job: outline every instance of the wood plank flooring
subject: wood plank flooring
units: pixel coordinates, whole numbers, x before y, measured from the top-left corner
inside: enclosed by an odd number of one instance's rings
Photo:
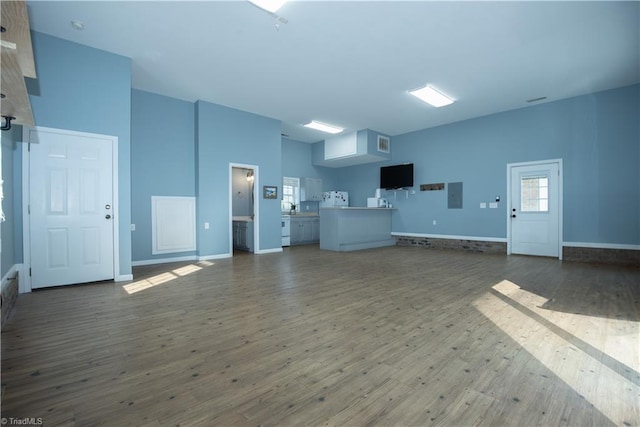
[[[239,255],[231,259],[135,268],[133,283],[104,283],[44,290],[21,296],[2,334],[2,416],[8,420],[40,419],[45,426],[472,426],[640,426],[640,269],[561,262],[544,258],[474,254],[403,247],[392,247],[348,253],[321,251],[314,245],[287,249],[281,254]]]

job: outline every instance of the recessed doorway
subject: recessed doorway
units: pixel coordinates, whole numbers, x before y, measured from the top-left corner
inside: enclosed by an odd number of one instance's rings
[[[258,253],[259,249],[259,242],[258,223],[259,209],[257,189],[259,188],[258,183],[258,166],[241,164],[230,164],[229,186],[230,226],[230,252],[234,254]]]

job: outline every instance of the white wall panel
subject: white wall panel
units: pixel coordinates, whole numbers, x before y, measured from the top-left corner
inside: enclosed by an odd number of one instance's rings
[[[196,250],[196,206],[194,197],[172,197],[152,196],[152,254],[161,254],[194,251]]]

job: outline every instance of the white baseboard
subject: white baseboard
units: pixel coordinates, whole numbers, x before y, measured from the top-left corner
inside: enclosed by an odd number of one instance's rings
[[[260,250],[256,253],[259,254],[264,254],[275,253],[279,253],[283,252],[282,246],[277,248]]]
[[[124,275],[119,275],[114,278],[115,282],[129,281],[133,280],[133,274],[126,274]]]
[[[226,253],[224,254],[218,254],[214,255],[202,256],[197,258],[198,261],[205,261],[219,259],[231,258],[233,256],[232,253]]]
[[[141,266],[158,264],[162,264],[176,262],[195,261],[199,259],[195,256],[183,256],[185,257],[162,258],[146,260],[137,261],[133,261],[131,266]]]

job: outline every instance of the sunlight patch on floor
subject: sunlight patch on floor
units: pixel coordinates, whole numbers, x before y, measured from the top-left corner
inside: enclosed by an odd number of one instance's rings
[[[511,282],[504,280],[492,288],[510,301],[505,301],[498,295],[488,292],[472,303],[479,311],[552,372],[591,403],[603,414],[617,425],[633,425],[639,418],[637,405],[640,388],[637,381],[633,381],[617,372],[602,361],[613,356],[596,347],[590,342],[576,346],[560,335],[577,337],[574,332],[562,328],[550,320],[550,311],[540,308],[548,300],[523,289]],[[636,371],[631,378],[637,378],[638,349],[631,350],[631,357],[636,359],[629,366]],[[611,319],[602,319],[592,318],[594,324],[602,324]],[[568,312],[562,315],[583,317]],[[610,365],[617,365],[615,360],[606,361]],[[592,330],[597,337],[602,335]],[[597,382],[593,378],[605,379]],[[590,324],[587,328],[591,329],[594,325]],[[589,351],[589,345],[595,348]]]
[[[493,289],[531,311],[609,356],[637,371],[640,370],[640,323],[635,321],[608,317],[593,316],[573,313],[553,309],[556,301],[545,298],[523,289],[516,284],[507,280],[504,280],[494,285]]]
[[[197,265],[191,264],[169,271],[138,281],[123,286],[123,288],[129,295],[134,294],[154,287],[166,283],[175,279],[181,277],[191,274],[204,268]],[[215,264],[204,261],[199,263],[206,267]]]
[[[191,264],[174,270],[172,272],[179,276],[185,276],[192,273],[203,269],[202,268],[196,265]]]

